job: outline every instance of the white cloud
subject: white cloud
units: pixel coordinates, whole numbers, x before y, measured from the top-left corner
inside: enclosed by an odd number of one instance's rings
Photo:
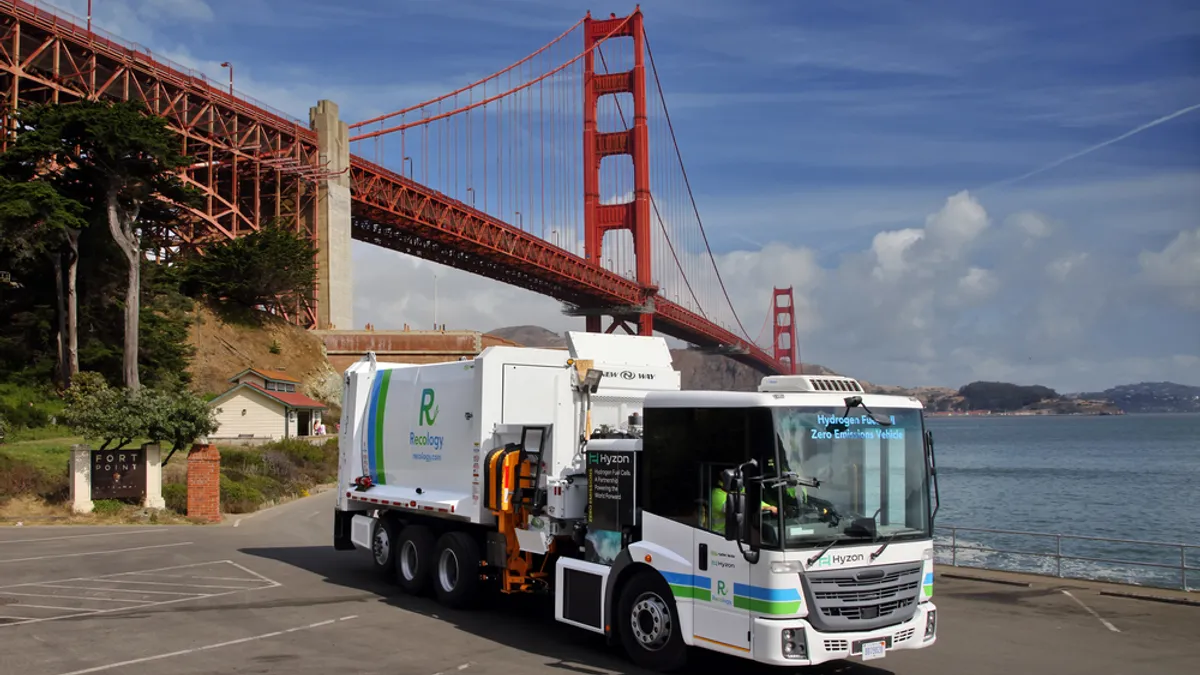
[[[1068,391],[1098,389],[1124,382],[1157,379],[1200,383],[1200,358],[1194,356],[1200,315],[1163,312],[1159,327],[1179,338],[1164,344],[1133,341],[1113,350],[1108,338],[1130,320],[1130,311],[1153,309],[1157,288],[1174,289],[1184,303],[1196,301],[1200,231],[1182,233],[1160,251],[1147,251],[1133,259],[1108,259],[1088,250],[1065,248],[1085,242],[1055,239],[1049,217],[1027,211],[1003,220],[1012,228],[1043,243],[1033,251],[1025,247],[1025,237],[1009,237],[988,227],[992,219],[981,201],[966,192],[953,195],[919,227],[879,232],[866,248],[833,260],[821,257],[814,249],[773,243],[757,251],[733,251],[717,256],[722,275],[747,329],[754,334],[764,327],[773,286],[794,285],[801,357],[878,382],[957,385],[977,378],[1043,383]],[[356,322],[388,327],[432,325],[433,264],[356,244]],[[563,316],[558,302],[463,272],[439,267],[439,319],[450,326],[485,330],[505,325],[533,323],[555,330],[582,329],[582,319]],[[1133,285],[1135,273],[1145,278],[1141,288]]]
[[[1179,306],[1186,310],[1200,310],[1200,227],[1195,230],[1181,232],[1161,251],[1144,251],[1139,254],[1138,261],[1144,279],[1152,285],[1166,293],[1177,302]],[[1196,341],[1200,345],[1200,336]]]

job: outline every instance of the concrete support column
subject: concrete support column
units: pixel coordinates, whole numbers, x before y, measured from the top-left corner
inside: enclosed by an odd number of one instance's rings
[[[351,201],[349,167],[350,159],[348,124],[340,121],[337,104],[328,100],[322,100],[310,110],[310,126],[317,132],[320,158],[328,178],[318,182],[317,222],[318,248],[318,328],[347,330],[353,328],[353,280],[351,268]]]
[[[73,445],[71,449],[70,470],[71,474],[70,485],[70,498],[72,511],[76,513],[91,513],[94,508],[94,503],[91,497],[91,448],[87,445]]]
[[[143,506],[152,509],[164,509],[166,505],[162,493],[162,478],[161,445],[154,443],[149,443],[142,446],[143,453],[146,469],[146,489]]]

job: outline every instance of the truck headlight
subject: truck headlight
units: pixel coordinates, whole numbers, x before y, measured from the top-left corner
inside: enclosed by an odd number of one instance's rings
[[[781,645],[782,655],[787,659],[807,659],[807,650],[805,632],[803,629],[784,629],[781,634]]]
[[[928,611],[927,616],[927,620],[925,628],[924,639],[927,640],[931,639],[935,635],[936,629],[936,609]]]

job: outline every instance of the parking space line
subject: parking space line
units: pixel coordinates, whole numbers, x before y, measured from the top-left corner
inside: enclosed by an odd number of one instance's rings
[[[10,540],[0,539],[0,545],[6,544],[43,542],[87,538],[106,537],[128,535],[135,535],[157,533],[162,533],[168,531],[164,529],[145,529],[143,530],[134,530],[88,534],[68,535],[44,538],[22,539]]]
[[[234,577],[214,576],[204,576],[196,575],[178,576],[166,574],[143,572],[145,573],[138,573],[138,576],[175,578],[180,579],[189,579],[244,582],[257,581],[254,579],[250,579]]]
[[[182,602],[220,597],[239,593],[277,588],[281,584],[230,560],[213,561],[145,570],[146,573],[161,573],[165,570],[193,568],[227,578],[245,582],[245,586],[230,586],[192,585],[185,580],[166,586],[179,586],[177,591],[151,590],[129,587],[133,584],[161,582],[141,582],[133,577],[144,572],[135,571],[43,582],[30,582],[0,587],[0,596],[36,597],[38,602],[63,602],[67,605],[95,602],[124,603],[114,607],[44,605],[43,608],[59,611],[60,615],[45,617],[0,617],[0,628],[71,618],[108,614],[130,610],[139,610]],[[239,578],[230,576],[235,570],[247,573],[247,577]],[[59,594],[59,590],[76,591],[73,595]],[[155,596],[168,598],[157,600]],[[190,587],[192,592],[185,592]]]
[[[81,596],[59,595],[47,595],[43,593],[25,593],[6,591],[2,595],[9,596],[48,597],[65,599],[107,602],[142,603],[147,601],[139,600],[108,598],[101,598]]]
[[[100,581],[107,583],[134,584],[162,586],[184,586],[192,588],[209,588],[231,590],[240,590],[248,587],[245,586],[215,585],[190,583],[186,581],[174,582],[161,582],[128,580],[106,579],[94,579],[93,582]],[[258,583],[258,579],[246,579],[246,583]],[[182,580],[188,577],[181,577]]]
[[[101,551],[79,552],[75,553],[48,555],[23,558],[7,559],[0,559],[0,564],[19,562],[25,562],[43,560],[65,558],[99,555],[172,547],[191,545],[193,542],[183,542],[135,547]]]
[[[230,560],[229,559],[154,568],[138,571],[126,572],[102,575],[94,577],[76,577],[52,580],[41,582],[27,582],[0,586],[0,589],[68,582],[104,578],[133,575],[138,575],[180,569],[185,569],[222,563],[226,563],[258,578],[271,583],[275,582]]]
[[[83,675],[153,661],[236,645],[326,626],[356,618],[354,615],[337,619],[332,619],[292,628],[202,646],[115,663],[67,672],[59,675]]]
[[[129,593],[157,595],[171,595],[198,596],[205,595],[202,593],[172,592],[166,591],[154,591],[139,589],[126,589],[110,587],[98,587],[76,586],[57,584],[37,584],[43,588],[52,588],[87,591]],[[86,580],[92,583],[105,581],[100,579]]]
[[[24,607],[41,609],[62,610],[67,611],[88,613],[91,610],[67,607],[19,603],[17,604],[7,605],[7,607]]]
[[[1121,632],[1117,627],[1102,617],[1093,609],[1084,603],[1069,591],[1061,588],[1061,592],[1069,597],[1078,604],[1101,623],[1112,632]]]

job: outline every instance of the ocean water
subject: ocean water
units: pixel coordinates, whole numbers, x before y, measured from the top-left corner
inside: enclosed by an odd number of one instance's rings
[[[934,435],[941,501],[937,519],[938,562],[1037,572],[1176,588],[1181,588],[1180,547],[1096,542],[1066,538],[1001,535],[961,530],[956,533],[958,553],[951,552],[951,526],[1185,544],[1198,547],[1183,550],[1188,567],[1200,568],[1200,414],[1150,414],[1115,416],[934,417],[926,421]],[[1167,568],[1077,560],[1057,561],[1037,554],[1053,554],[1061,548],[1062,555],[1161,564]],[[1189,571],[1186,586],[1200,590],[1200,571]],[[967,546],[1025,552],[1025,556],[971,550]]]

